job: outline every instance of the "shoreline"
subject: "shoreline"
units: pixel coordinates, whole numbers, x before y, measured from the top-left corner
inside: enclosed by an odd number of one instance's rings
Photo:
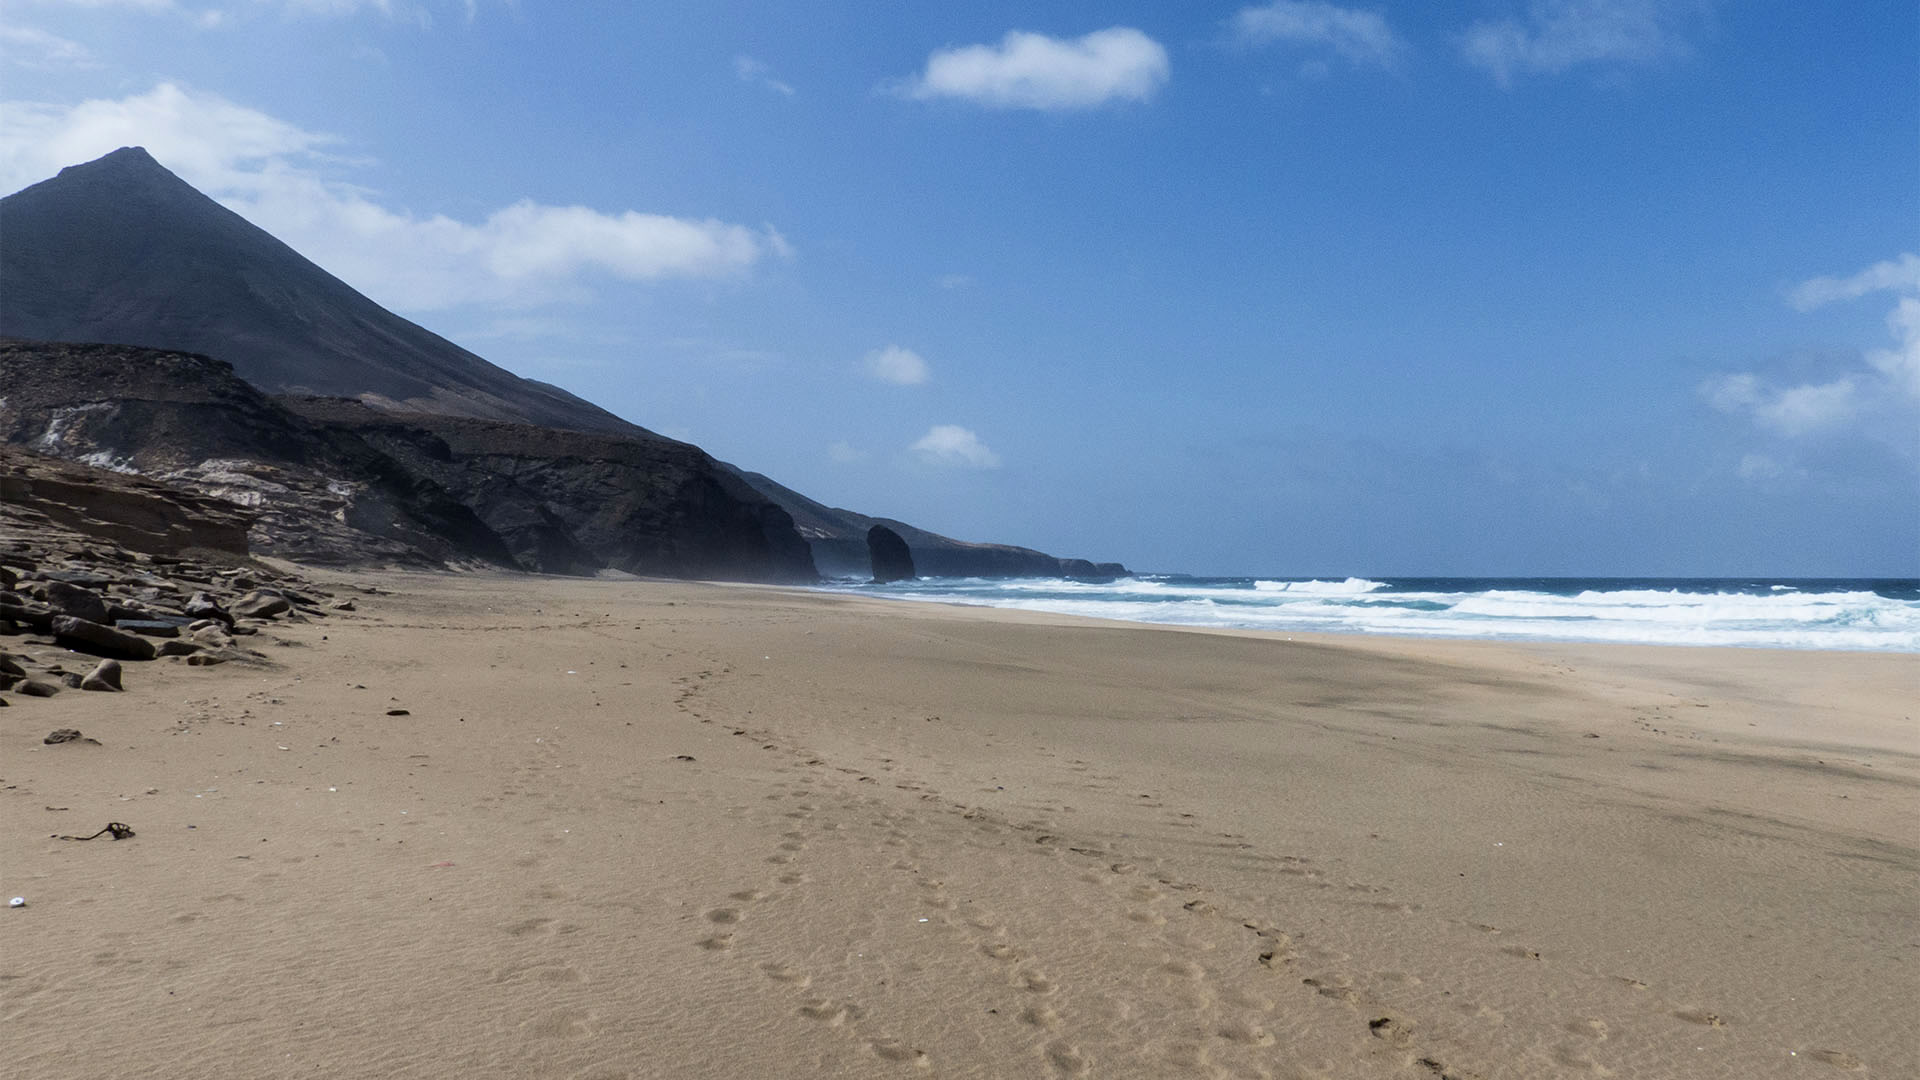
[[[1293,591],[1244,587],[1254,579],[1236,578],[1182,582],[1132,581],[1147,588],[1063,580],[919,579],[914,588],[871,587],[853,582],[830,582],[804,588],[830,594],[1077,615],[1145,625],[1297,634],[1515,643],[1611,644],[1833,652],[1920,653],[1920,581],[1905,579],[1820,579],[1826,583],[1878,586],[1837,592],[1804,591],[1756,582],[1725,590],[1688,591],[1673,587],[1684,580],[1720,586],[1744,579],[1550,579],[1581,588],[1577,593],[1533,590],[1546,579],[1411,579],[1287,582],[1328,588]],[[1647,597],[1684,598],[1678,618]],[[1450,584],[1473,587],[1460,592],[1438,587]],[[1811,586],[1815,579],[1784,579]],[[1423,587],[1397,591],[1410,582]]]
[[[48,1077],[167,1071],[166,1063],[229,1075],[568,1076],[1696,1076],[1903,1075],[1920,1069],[1920,1045],[1892,1003],[1915,996],[1920,761],[1910,700],[1920,663],[1912,654],[1296,634],[1148,624],[767,586],[319,570],[333,587],[378,586],[356,613],[262,632],[272,667],[188,671],[156,665],[124,695],[65,695],[1,712],[6,891],[30,902],[0,919],[0,993],[26,1069]],[[75,845],[46,838],[101,817],[135,825],[134,841]],[[80,727],[104,746],[38,746],[40,733]],[[107,1028],[70,1023],[81,1001],[127,1021]]]

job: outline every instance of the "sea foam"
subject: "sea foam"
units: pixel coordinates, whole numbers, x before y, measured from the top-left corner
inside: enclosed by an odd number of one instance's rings
[[[827,588],[918,600],[983,605],[1150,623],[1244,629],[1472,638],[1920,652],[1920,581],[1550,579],[1205,578],[1143,575],[1114,581],[930,579],[874,587],[841,582]]]

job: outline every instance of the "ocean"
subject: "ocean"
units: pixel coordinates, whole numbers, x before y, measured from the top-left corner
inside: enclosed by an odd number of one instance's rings
[[[1515,640],[1920,652],[1920,579],[1388,578],[1303,579],[1279,577],[1207,577],[1143,574],[1102,582],[1055,579],[923,579],[880,586],[842,580],[821,586],[830,591],[903,599],[1000,607],[1160,624],[1261,630]]]

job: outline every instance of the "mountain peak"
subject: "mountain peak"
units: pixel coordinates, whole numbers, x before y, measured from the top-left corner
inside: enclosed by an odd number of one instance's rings
[[[270,392],[382,398],[408,409],[628,435],[642,430],[567,392],[514,375],[380,306],[167,169],[142,147],[128,145],[0,200],[0,279],[7,283],[7,304],[0,308],[0,336],[58,342],[109,342],[210,355],[230,363],[240,377]]]
[[[177,177],[158,162],[143,146],[124,146],[92,161],[63,168],[57,176],[62,177],[111,176],[124,177],[161,176],[178,181]]]

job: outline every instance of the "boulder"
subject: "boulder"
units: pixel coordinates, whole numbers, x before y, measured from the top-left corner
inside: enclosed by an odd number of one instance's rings
[[[254,590],[234,602],[231,610],[235,617],[268,618],[282,614],[291,610],[292,602],[278,593],[261,590]]]
[[[122,690],[121,681],[122,668],[119,662],[111,659],[105,659],[80,681],[79,689],[90,691],[108,691],[117,692]]]
[[[905,541],[896,532],[882,525],[874,525],[868,530],[867,539],[873,574],[872,583],[881,584],[902,580],[911,580],[916,576],[912,555]]]
[[[169,638],[177,638],[184,620],[150,619],[118,619],[113,624],[116,629],[148,637]]]
[[[90,590],[65,581],[53,580],[46,584],[46,602],[58,612],[96,623],[105,624],[111,621],[107,603]]]
[[[52,618],[51,630],[58,643],[75,650],[114,658],[140,660],[152,660],[155,656],[155,646],[147,639],[106,626],[70,616],[63,615]]]
[[[156,650],[156,656],[161,657],[190,656],[200,651],[202,647],[196,643],[178,640],[168,640],[160,643]]]
[[[30,679],[19,682],[12,688],[13,692],[23,696],[44,698],[53,696],[59,692],[60,687],[56,684]]]
[[[182,609],[186,615],[196,620],[216,620],[227,625],[231,625],[234,617],[221,606],[205,591],[197,591],[190,598]]]

